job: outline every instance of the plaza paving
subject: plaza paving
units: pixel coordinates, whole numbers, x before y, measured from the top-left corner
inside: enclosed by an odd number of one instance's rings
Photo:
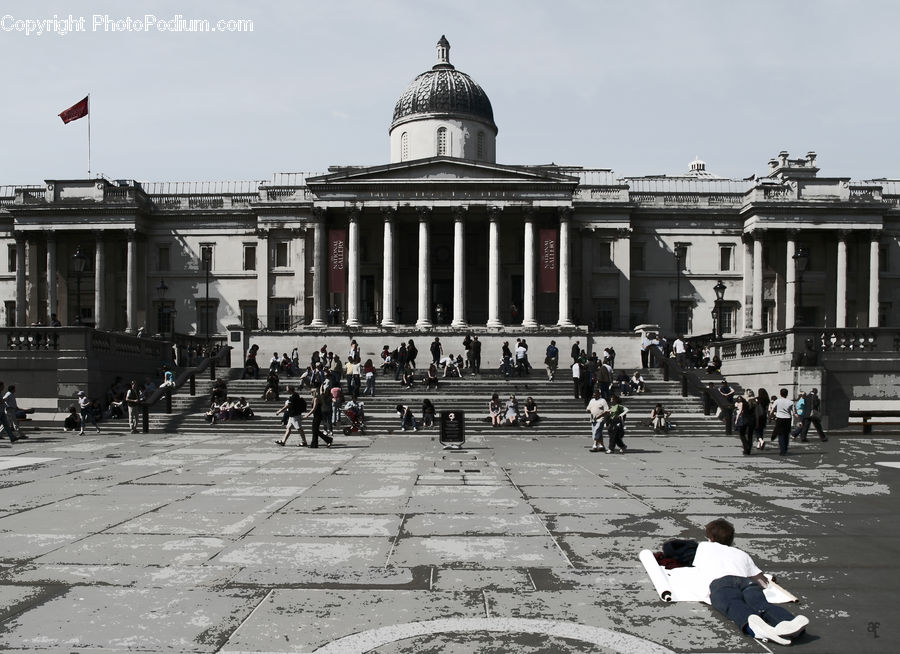
[[[739,530],[736,542],[802,600],[798,609],[812,620],[808,633],[791,647],[804,652],[897,652],[900,641],[897,603],[900,598],[899,468],[878,464],[900,461],[900,442],[888,437],[834,436],[826,443],[796,444],[787,459],[770,450],[744,458],[735,436],[631,435],[627,455],[589,454],[586,423],[584,438],[536,436],[528,432],[475,432],[462,452],[443,451],[432,431],[341,436],[333,449],[277,448],[273,429],[251,422],[242,430],[193,429],[182,433],[134,435],[111,431],[83,436],[43,431],[13,446],[0,441],[0,486],[5,499],[0,514],[0,651],[38,652],[418,652],[753,653],[781,649],[745,637],[705,604],[660,602],[636,556],[672,537],[702,537],[702,526],[715,516],[731,519]]]

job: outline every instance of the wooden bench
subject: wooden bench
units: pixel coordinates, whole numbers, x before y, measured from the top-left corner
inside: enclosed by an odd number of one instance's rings
[[[895,426],[900,425],[900,410],[878,409],[873,410],[852,410],[848,413],[850,418],[861,418],[862,422],[862,433],[867,434],[871,434],[873,425],[884,425]],[[871,418],[894,418],[894,420],[871,422]]]

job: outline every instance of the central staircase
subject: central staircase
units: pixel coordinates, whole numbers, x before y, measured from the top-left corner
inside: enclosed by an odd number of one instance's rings
[[[439,378],[438,390],[425,391],[421,380],[411,388],[404,387],[391,375],[376,374],[375,397],[361,396],[366,416],[366,436],[372,437],[400,430],[400,419],[395,410],[396,404],[411,406],[419,424],[423,398],[430,397],[438,414],[443,411],[465,412],[467,438],[491,433],[540,438],[567,437],[590,438],[590,427],[584,400],[574,398],[574,384],[564,368],[551,383],[543,369],[533,369],[529,375],[512,375],[507,379],[496,371],[473,375],[464,369],[462,377]],[[287,397],[285,388],[297,379],[284,376],[281,381],[282,395],[278,401],[265,402],[262,398],[266,380],[240,380],[240,369],[230,369],[225,376],[229,397],[246,397],[256,415],[253,419],[217,422],[212,428],[204,417],[210,403],[212,380],[197,380],[195,396],[188,395],[187,385],[172,397],[172,414],[164,414],[162,401],[150,416],[150,431],[177,432],[211,430],[227,433],[233,431],[268,431],[276,438],[282,432],[281,417],[274,415]],[[671,413],[670,421],[674,426],[667,436],[677,437],[725,435],[722,420],[704,415],[702,399],[695,397],[682,397],[680,381],[664,381],[660,369],[644,370],[645,392],[621,397],[629,412],[626,425],[626,438],[654,434],[648,425],[651,409],[659,402]],[[515,394],[522,412],[527,397],[534,397],[541,420],[531,427],[492,427],[488,418],[488,402],[495,391],[504,405],[510,394]],[[303,388],[298,391],[309,402],[309,388]],[[437,426],[422,431],[438,434]],[[303,424],[309,432],[309,419]],[[346,380],[342,381],[346,395]]]

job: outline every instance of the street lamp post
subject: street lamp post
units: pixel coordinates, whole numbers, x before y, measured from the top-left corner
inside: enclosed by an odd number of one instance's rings
[[[719,280],[713,289],[716,296],[715,307],[717,319],[716,335],[717,340],[721,341],[723,337],[723,330],[722,309],[724,302],[724,295],[726,290],[726,286],[722,280]]]
[[[205,273],[205,302],[203,314],[204,318],[205,348],[208,357],[210,349],[210,336],[209,313],[209,288],[211,261],[211,252],[208,250],[203,250],[202,261]]]
[[[79,244],[73,256],[75,275],[76,273],[76,315],[74,323],[81,326],[81,317],[82,313],[81,304],[81,278],[87,263],[87,256],[83,251]]]
[[[802,289],[803,274],[807,268],[809,260],[809,253],[808,249],[804,247],[799,247],[793,256],[794,264],[797,272],[796,287],[796,306],[795,327],[803,326],[803,312]]]

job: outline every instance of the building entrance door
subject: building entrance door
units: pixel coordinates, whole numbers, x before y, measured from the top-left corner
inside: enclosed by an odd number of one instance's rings
[[[449,280],[432,280],[432,300],[433,304],[432,319],[435,324],[449,324],[452,318],[453,313],[452,300],[452,282]]]
[[[508,320],[509,324],[521,324],[523,318],[524,294],[524,275],[512,275],[510,279],[510,306],[508,309]]]
[[[364,324],[377,324],[376,308],[375,285],[375,279],[373,275],[362,275],[360,278],[360,311],[359,320]]]

